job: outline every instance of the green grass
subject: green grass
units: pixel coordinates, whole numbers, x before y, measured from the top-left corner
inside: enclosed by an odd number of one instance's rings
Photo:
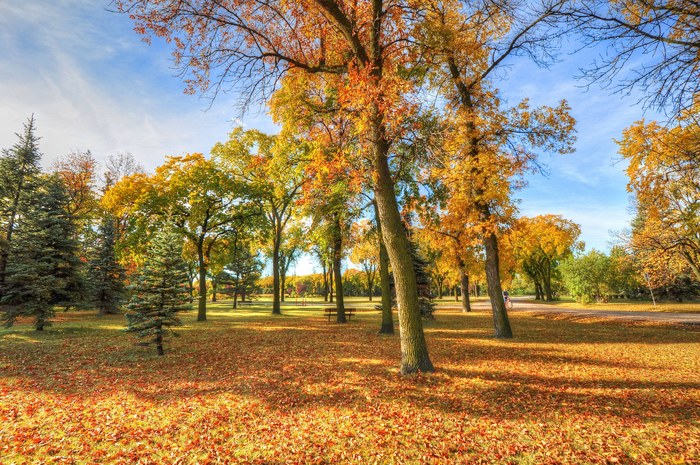
[[[282,316],[271,316],[269,308],[230,309],[230,302],[209,305],[208,322],[195,322],[196,311],[187,315],[179,338],[168,337],[164,357],[156,357],[154,348],[136,346],[133,336],[116,331],[125,324],[120,314],[97,319],[92,313],[61,313],[54,327],[38,333],[25,324],[0,331],[0,463],[310,463],[697,463],[700,456],[700,333],[682,326],[576,322],[516,313],[511,316],[515,339],[494,340],[491,311],[440,310],[435,321],[425,321],[425,333],[436,373],[401,377],[397,372],[400,355],[399,336],[377,336],[381,318],[378,311],[362,311],[347,324],[328,323],[320,308],[284,307]]]

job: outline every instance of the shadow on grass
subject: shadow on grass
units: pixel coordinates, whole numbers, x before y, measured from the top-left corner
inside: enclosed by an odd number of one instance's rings
[[[154,347],[137,347],[135,338],[111,330],[123,316],[111,316],[87,322],[78,317],[64,321],[65,328],[40,333],[21,329],[0,332],[0,383],[19,391],[58,396],[70,395],[89,402],[122,392],[149,406],[228,396],[260,402],[273,411],[288,412],[312,408],[330,409],[346,407],[368,412],[383,404],[396,402],[417,405],[440,412],[494,418],[550,417],[554,415],[590,415],[678,422],[698,419],[698,383],[687,377],[670,361],[650,360],[637,351],[624,358],[608,355],[606,345],[656,346],[672,354],[666,343],[683,344],[697,356],[699,349],[696,335],[660,328],[614,326],[534,319],[523,315],[512,319],[517,338],[509,341],[493,340],[490,314],[443,314],[425,327],[436,375],[398,376],[399,338],[377,338],[381,315],[361,314],[348,325],[328,324],[323,315],[307,310],[280,319],[258,310],[236,313],[212,309],[210,321],[195,325],[191,314],[180,338],[168,338],[165,357],[156,357]]]

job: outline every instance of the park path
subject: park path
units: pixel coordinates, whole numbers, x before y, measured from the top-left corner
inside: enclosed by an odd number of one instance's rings
[[[556,314],[567,314],[580,317],[604,318],[628,321],[642,321],[663,323],[700,325],[700,314],[688,313],[672,313],[629,311],[596,310],[581,308],[565,308],[542,304],[520,298],[513,298],[514,307],[508,312],[522,312]],[[490,301],[486,300],[472,303],[472,308],[486,309],[490,308]],[[442,305],[438,308],[462,308],[454,305],[447,306]]]

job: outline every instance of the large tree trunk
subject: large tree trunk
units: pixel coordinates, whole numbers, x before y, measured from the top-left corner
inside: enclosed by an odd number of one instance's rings
[[[486,235],[484,239],[484,243],[486,254],[486,262],[485,267],[488,292],[491,303],[494,321],[495,337],[500,338],[512,338],[513,336],[503,296],[503,291],[500,283],[498,249],[498,245],[496,235],[491,233]]]
[[[200,238],[197,244],[198,251],[199,271],[199,300],[197,321],[206,321],[206,296],[207,292],[206,281],[206,274],[207,270],[203,248],[203,237]]]
[[[381,291],[382,324],[378,334],[394,334],[394,324],[392,312],[391,291],[391,286],[389,270],[389,258],[383,238],[382,226],[377,205],[376,200],[373,202],[375,211],[375,218],[380,235],[379,244],[379,267]]]
[[[460,266],[460,282],[462,298],[462,312],[471,312],[470,300],[469,293],[469,276],[465,273],[463,268]]]
[[[279,257],[279,253],[281,238],[281,232],[280,227],[277,223],[275,226],[275,236],[273,246],[273,307],[272,314],[281,315],[280,294],[280,280]]]
[[[419,304],[416,279],[411,256],[411,249],[402,223],[387,157],[389,147],[386,144],[381,124],[375,122],[372,140],[372,148],[375,171],[374,175],[375,197],[382,226],[382,233],[393,271],[395,284],[399,319],[402,357],[400,372],[404,374],[419,372],[433,372],[434,368],[429,356],[423,329]]]
[[[341,266],[342,256],[342,234],[339,216],[335,214],[335,222],[333,244],[333,263],[336,294],[336,301],[337,323],[347,323],[344,306],[344,296],[342,282]]]

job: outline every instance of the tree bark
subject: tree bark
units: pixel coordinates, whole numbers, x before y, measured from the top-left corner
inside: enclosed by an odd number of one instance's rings
[[[469,276],[465,273],[463,268],[460,266],[460,282],[462,298],[462,309],[463,313],[471,312],[470,300],[469,293]]]
[[[331,264],[329,268],[329,302],[332,303],[334,302],[334,268],[331,260]]]
[[[429,356],[423,329],[418,297],[416,279],[411,256],[411,249],[402,223],[387,157],[389,147],[385,141],[381,124],[375,123],[372,145],[375,173],[374,172],[375,197],[382,226],[382,234],[394,274],[399,319],[402,357],[400,372],[404,374],[419,372],[434,372],[434,367]]]
[[[198,314],[197,321],[206,321],[206,296],[207,292],[206,281],[206,275],[207,269],[204,254],[203,245],[204,237],[202,234],[197,243],[197,249],[199,265],[199,295]]]
[[[322,262],[323,276],[323,285],[324,301],[327,302],[328,300],[328,278],[325,259],[322,259],[321,262]]]
[[[339,215],[334,214],[335,218],[333,246],[333,263],[335,283],[336,293],[336,303],[337,323],[347,323],[344,306],[344,296],[342,282],[341,266],[342,256],[342,233]]]
[[[459,300],[457,286],[458,285],[454,285],[453,288],[453,290],[455,302],[458,302]]]
[[[272,315],[281,315],[280,294],[280,281],[279,258],[279,252],[281,240],[281,226],[278,224],[275,225],[275,233],[273,245],[273,306]]]
[[[233,309],[237,309],[237,300],[238,292],[234,290],[233,297]]]
[[[158,332],[156,336],[156,340],[157,352],[158,356],[162,356],[164,355],[164,351],[162,343],[163,342],[162,333]],[[158,328],[159,332],[160,331],[162,327],[159,323]]]
[[[376,200],[373,202],[375,213],[375,218],[379,232],[379,267],[381,292],[382,324],[378,334],[395,334],[392,310],[391,293],[391,286],[389,270],[389,258],[383,238],[382,227]]]
[[[486,235],[484,239],[484,243],[486,254],[486,263],[485,268],[487,280],[487,287],[489,296],[491,303],[494,322],[495,338],[513,338],[512,331],[504,301],[502,288],[500,283],[498,249],[498,245],[496,235],[491,233]]]

